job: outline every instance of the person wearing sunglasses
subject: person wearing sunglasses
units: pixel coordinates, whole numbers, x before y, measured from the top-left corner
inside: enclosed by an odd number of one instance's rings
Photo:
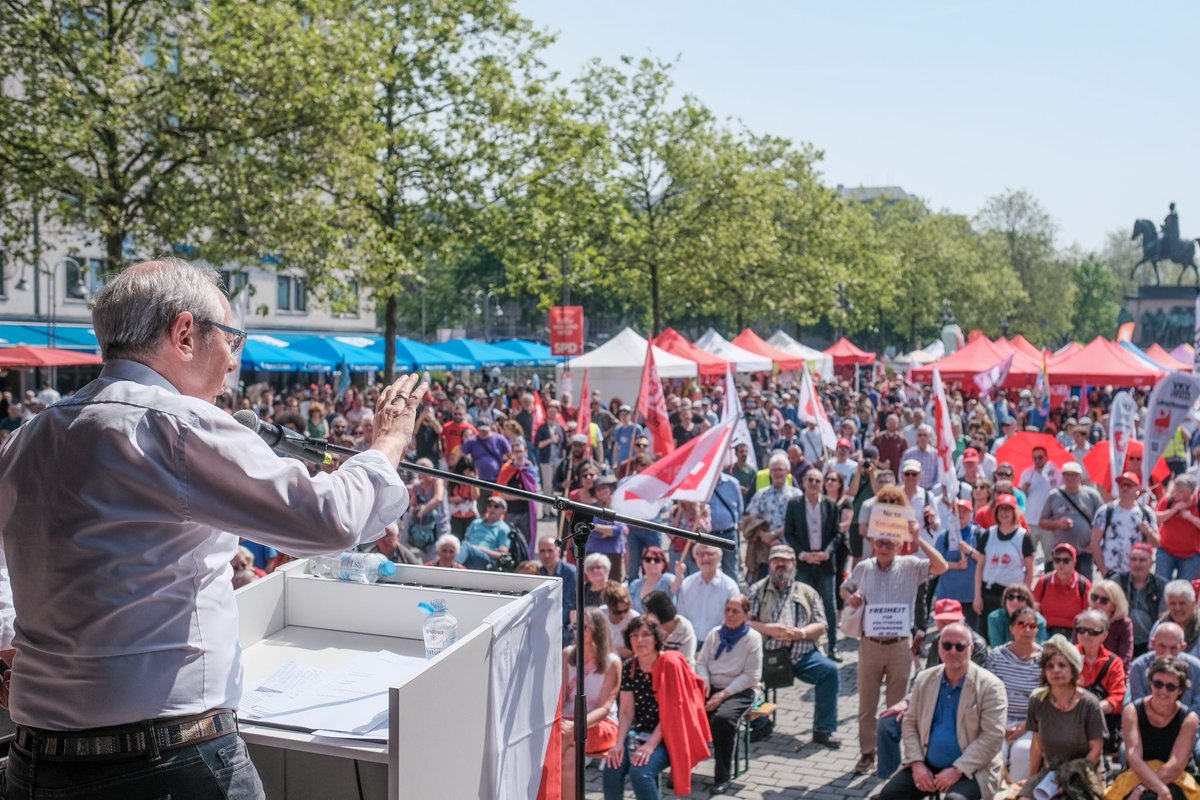
[[[1078,649],[1084,658],[1081,670],[1080,685],[1097,697],[1106,720],[1108,733],[1105,744],[1105,753],[1113,753],[1119,744],[1120,716],[1127,688],[1126,669],[1120,658],[1103,645],[1109,631],[1109,619],[1104,613],[1096,609],[1089,609],[1076,617],[1074,631]]]
[[[1016,499],[1010,494],[1000,494],[994,502],[996,525],[978,535],[978,548],[964,548],[964,552],[981,564],[976,573],[976,588],[973,606],[983,619],[1003,606],[1003,596],[1009,586],[1016,583],[1033,586],[1033,573],[1034,541],[1027,528],[1021,524]]]
[[[941,665],[920,672],[913,684],[908,710],[901,723],[905,761],[879,793],[880,800],[909,800],[933,795],[970,800],[996,797],[1004,784],[1003,761],[1001,755],[1007,706],[1004,686],[999,678],[972,662],[973,641],[970,629],[963,622],[953,622],[940,632]]]
[[[1200,708],[1200,659],[1184,651],[1184,632],[1178,625],[1169,621],[1159,622],[1155,628],[1151,638],[1151,649],[1146,653],[1136,658],[1127,673],[1128,701],[1133,701],[1149,696],[1151,689],[1149,674],[1150,667],[1159,659],[1167,657],[1177,658],[1186,668],[1189,680],[1187,689],[1179,699],[1190,708]]]
[[[222,795],[231,781],[245,788],[240,797],[262,796],[262,785],[235,727],[242,669],[230,563],[242,536],[299,557],[334,552],[378,539],[409,508],[408,492],[396,470],[411,440],[417,409],[428,388],[416,375],[405,375],[382,391],[375,409],[376,435],[369,451],[348,458],[338,471],[312,479],[306,464],[279,456],[214,402],[225,393],[225,378],[237,368],[245,334],[232,326],[233,312],[213,268],[167,258],[135,264],[107,282],[94,300],[92,322],[105,362],[99,378],[41,413],[4,442],[0,459],[0,524],[13,574],[32,578],[13,582],[13,604],[20,623],[14,643],[21,654],[8,671],[19,690],[8,698],[18,739],[9,752],[8,791],[23,781],[31,785],[34,761],[38,787],[68,784],[121,797]],[[73,755],[60,761],[29,754],[30,736],[41,753],[48,746]],[[143,732],[170,746],[146,748]],[[230,766],[216,775],[210,766],[223,758]]]
[[[500,557],[509,551],[511,540],[511,527],[503,520],[508,506],[506,501],[498,496],[492,496],[486,500],[484,518],[473,521],[467,529],[457,560],[469,569],[486,569],[493,568]]]
[[[1029,775],[1029,754],[1032,737],[1026,723],[1030,695],[1040,684],[1042,647],[1037,643],[1038,615],[1031,607],[1023,606],[1010,616],[1010,641],[1001,647],[990,649],[986,665],[1005,685],[1008,701],[1008,707],[1003,752],[1007,772],[1013,782],[1024,780]]]
[[[1108,796],[1136,800],[1143,798],[1176,798],[1195,797],[1200,791],[1195,780],[1186,770],[1195,746],[1199,721],[1196,712],[1181,702],[1181,697],[1189,691],[1191,685],[1188,667],[1175,657],[1159,657],[1149,668],[1150,693],[1130,703],[1122,713],[1121,722],[1126,758],[1129,768],[1116,777]]]
[[[1002,596],[1002,607],[992,612],[984,622],[986,629],[989,646],[994,648],[1002,645],[1011,640],[1010,622],[1013,613],[1023,607],[1036,608],[1032,591],[1023,582],[1007,586]],[[1046,619],[1038,612],[1037,616],[1038,624],[1037,642],[1043,643],[1048,639]]]
[[[1045,617],[1049,634],[1072,635],[1075,616],[1089,607],[1088,596],[1092,589],[1090,581],[1076,570],[1076,550],[1071,544],[1061,543],[1054,547],[1052,555],[1053,570],[1039,578],[1033,590],[1033,596],[1038,608]]]
[[[1125,594],[1118,583],[1111,580],[1099,580],[1094,583],[1088,594],[1089,608],[1097,610],[1105,616],[1108,622],[1108,634],[1103,643],[1106,649],[1118,656],[1127,670],[1133,658],[1133,623],[1129,615],[1129,605]]]
[[[1049,773],[1072,761],[1084,758],[1097,773],[1097,781],[1103,782],[1098,774],[1104,746],[1105,724],[1099,701],[1095,695],[1084,688],[1082,680],[1083,658],[1079,650],[1061,635],[1055,635],[1043,644],[1041,663],[1041,685],[1030,694],[1026,725],[1033,735],[1030,747],[1030,775],[1021,787],[1018,797],[1033,798],[1040,786],[1050,796],[1056,795],[1059,787],[1044,784]]]
[[[630,583],[630,590],[633,600],[633,607],[640,613],[644,612],[643,600],[654,591],[672,592],[672,576],[667,573],[667,557],[661,547],[651,545],[643,550],[641,562],[642,576],[635,579]]]

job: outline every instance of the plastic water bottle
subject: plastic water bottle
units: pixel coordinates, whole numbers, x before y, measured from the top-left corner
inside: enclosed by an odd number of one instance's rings
[[[397,566],[380,553],[363,553],[348,551],[335,556],[320,556],[313,559],[312,574],[322,577],[334,578],[363,584],[377,582],[380,578],[396,574]]]
[[[427,615],[423,623],[423,633],[427,659],[432,659],[457,641],[458,625],[456,618],[448,613],[446,601],[442,599],[435,599],[431,603],[421,602],[417,607]]]

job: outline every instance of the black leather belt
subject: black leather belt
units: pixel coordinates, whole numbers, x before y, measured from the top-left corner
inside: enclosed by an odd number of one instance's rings
[[[166,750],[213,739],[237,730],[236,714],[229,710],[219,710],[195,716],[150,720],[123,726],[75,731],[49,731],[18,725],[13,744],[27,754],[50,758],[66,759],[139,755],[149,753],[153,750]]]

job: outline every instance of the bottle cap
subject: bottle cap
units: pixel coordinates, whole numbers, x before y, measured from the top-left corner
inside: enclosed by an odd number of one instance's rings
[[[397,571],[397,565],[391,561],[386,561],[380,564],[378,571],[381,576],[389,576],[394,575]]]

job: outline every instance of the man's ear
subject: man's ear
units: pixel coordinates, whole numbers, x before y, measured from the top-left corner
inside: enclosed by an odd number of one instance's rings
[[[172,350],[185,360],[191,360],[195,355],[198,347],[201,334],[198,324],[191,312],[184,311],[178,314],[169,328],[168,337]]]

